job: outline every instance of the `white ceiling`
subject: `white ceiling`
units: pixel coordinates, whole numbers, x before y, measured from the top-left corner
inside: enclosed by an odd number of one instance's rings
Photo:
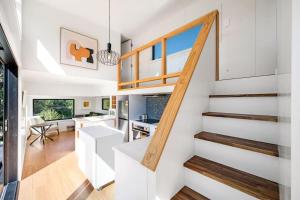
[[[111,29],[120,33],[126,37],[131,37],[134,33],[136,31],[145,26],[149,21],[154,19],[154,18],[158,19],[161,14],[165,12],[175,11],[179,9],[181,4],[186,4],[195,0],[111,0]],[[42,0],[38,0],[43,3],[77,16],[88,20],[96,24],[104,26],[108,26],[108,0]]]

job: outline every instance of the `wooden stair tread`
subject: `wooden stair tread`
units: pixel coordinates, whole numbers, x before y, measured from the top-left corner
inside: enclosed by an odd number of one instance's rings
[[[192,158],[184,163],[184,167],[188,168],[213,179],[243,192],[260,199],[266,199],[279,200],[279,187],[277,183],[268,180],[245,172],[241,171],[219,163],[214,162],[198,156],[193,156]]]
[[[228,118],[243,119],[252,120],[267,121],[276,122],[278,121],[278,117],[276,116],[266,115],[262,115],[244,114],[231,113],[213,112],[206,112],[201,114],[204,116],[221,117]]]
[[[213,133],[203,131],[199,133],[194,136],[195,138],[213,142],[234,147],[235,147],[252,151],[265,154],[267,155],[274,156],[278,157],[279,155],[278,149],[278,145],[262,142],[251,140],[234,137],[230,136]]]
[[[209,199],[193,190],[186,186],[185,186],[177,193],[176,194],[171,200],[209,200]]]
[[[276,97],[279,95],[276,93],[259,93],[255,94],[230,94],[224,95],[226,94],[220,95],[209,95],[210,98],[223,98],[238,97]]]

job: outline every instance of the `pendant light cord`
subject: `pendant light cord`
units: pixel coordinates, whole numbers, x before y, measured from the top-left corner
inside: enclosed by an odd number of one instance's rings
[[[110,0],[109,1],[109,44],[110,42]]]

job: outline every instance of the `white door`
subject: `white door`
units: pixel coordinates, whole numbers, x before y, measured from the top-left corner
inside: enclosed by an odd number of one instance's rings
[[[121,74],[121,78],[122,82],[127,82],[133,80],[132,63],[132,57],[130,57],[127,59],[122,61]],[[123,55],[131,51],[132,51],[132,40],[128,40],[124,42],[122,42],[121,47],[121,55]]]

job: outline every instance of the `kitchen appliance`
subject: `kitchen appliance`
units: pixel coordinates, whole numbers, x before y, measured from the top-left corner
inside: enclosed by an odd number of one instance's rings
[[[141,126],[133,123],[132,126],[132,134],[133,140],[141,139],[146,137],[150,136],[150,128],[148,127]]]
[[[118,96],[118,102],[117,106],[118,114],[118,129],[121,130],[128,136],[129,128],[129,100],[128,96]],[[127,140],[128,142],[128,139]]]
[[[142,122],[148,124],[156,124],[160,121],[156,119],[150,119],[146,118],[146,119],[135,120],[138,122]]]
[[[130,121],[131,123],[131,128],[129,137],[129,141],[140,139],[151,136],[154,134],[157,127],[157,122],[158,124],[159,120],[153,119],[140,119],[138,120],[134,120]]]
[[[148,115],[146,114],[142,114],[144,115],[140,115],[140,119],[143,120],[144,120],[148,119]]]

